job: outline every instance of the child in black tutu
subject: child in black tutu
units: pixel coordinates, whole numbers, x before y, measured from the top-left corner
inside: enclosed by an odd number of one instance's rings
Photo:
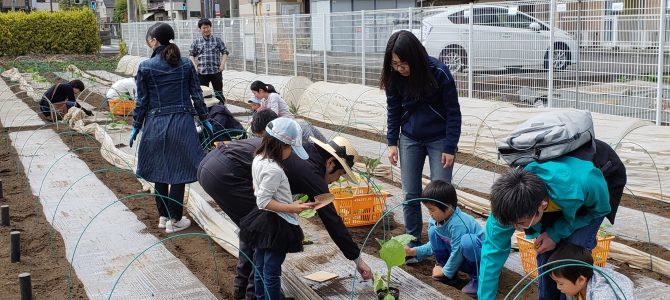
[[[303,233],[299,225],[297,213],[313,207],[314,203],[301,203],[297,201],[293,202],[289,182],[281,166],[283,160],[287,159],[293,152],[302,159],[307,159],[308,155],[303,147],[301,138],[302,134],[300,126],[293,119],[281,117],[271,121],[266,128],[266,133],[253,161],[252,166],[253,185],[258,207],[240,220],[240,239],[247,243],[255,249],[254,260],[257,270],[254,277],[256,298],[260,300],[265,299],[277,300],[281,299],[281,266],[287,254],[302,251]]]

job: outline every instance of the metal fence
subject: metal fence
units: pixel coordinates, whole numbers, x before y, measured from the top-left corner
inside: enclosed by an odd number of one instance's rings
[[[596,112],[641,118],[663,124],[670,123],[670,15],[669,0],[631,0],[616,2],[611,0],[581,1],[574,0],[560,1],[552,0],[474,4],[394,10],[364,11],[341,13],[213,19],[213,32],[224,40],[231,53],[227,68],[265,74],[305,76],[315,81],[323,81],[377,85],[388,37],[396,30],[410,30],[421,39],[429,54],[440,59],[448,65],[456,77],[461,96],[509,102],[522,106],[572,107]],[[129,54],[146,56],[151,53],[144,40],[147,28],[153,23],[132,23],[122,25],[122,35],[129,47]],[[193,39],[200,35],[195,20],[171,22],[177,34],[175,41],[186,56]]]

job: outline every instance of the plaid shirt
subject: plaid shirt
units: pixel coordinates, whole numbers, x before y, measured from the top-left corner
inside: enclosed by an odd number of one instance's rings
[[[209,38],[205,38],[202,36],[194,40],[190,49],[190,56],[197,57],[199,72],[201,74],[215,74],[219,72],[220,58],[222,54],[229,55],[229,52],[221,39],[211,34]]]

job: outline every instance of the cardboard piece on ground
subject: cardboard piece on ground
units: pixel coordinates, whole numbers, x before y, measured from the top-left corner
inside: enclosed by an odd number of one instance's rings
[[[323,271],[319,271],[308,275],[305,275],[304,278],[314,281],[320,282],[324,282],[338,277],[338,274]]]

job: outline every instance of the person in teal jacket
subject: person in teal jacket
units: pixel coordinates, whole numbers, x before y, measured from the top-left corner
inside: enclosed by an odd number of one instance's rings
[[[528,238],[536,237],[535,244],[538,266],[543,266],[558,244],[568,242],[590,250],[596,246],[596,235],[604,218],[610,211],[609,196],[607,184],[600,170],[595,167],[592,162],[569,156],[565,156],[543,163],[532,162],[523,169],[513,169],[494,182],[491,191],[491,213],[487,220],[485,232],[487,237],[483,245],[479,280],[478,299],[495,299],[498,289],[498,283],[502,268],[510,253],[512,236],[515,230],[524,230]],[[539,277],[539,299],[560,299],[560,292],[549,275]],[[540,267],[540,273],[545,271]]]
[[[415,256],[420,261],[429,256],[435,255],[436,265],[433,270],[432,277],[436,280],[452,285],[457,282],[457,272],[461,270],[469,274],[470,280],[467,285],[463,287],[462,292],[472,296],[476,295],[478,283],[477,264],[479,264],[484,232],[480,224],[471,216],[461,211],[457,206],[457,197],[455,188],[449,183],[441,180],[436,180],[427,185],[423,192],[421,197],[440,201],[424,200],[420,201],[426,206],[430,214],[428,234],[429,242],[420,246],[406,249],[406,255]]]

